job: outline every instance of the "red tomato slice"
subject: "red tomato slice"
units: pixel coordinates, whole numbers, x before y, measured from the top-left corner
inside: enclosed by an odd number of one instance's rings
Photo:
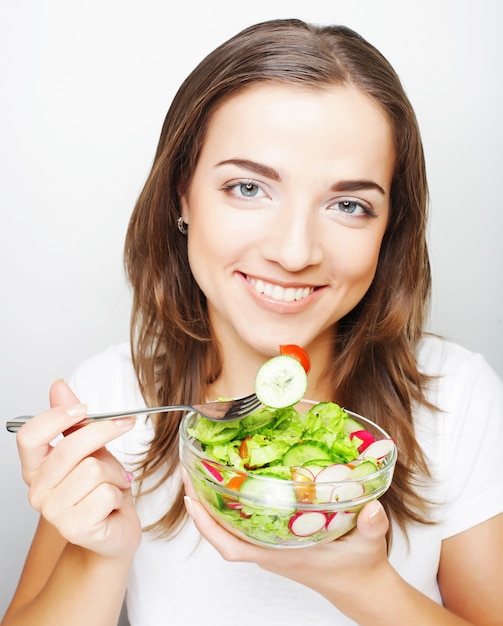
[[[311,366],[310,358],[307,352],[302,348],[294,344],[279,345],[280,354],[290,356],[296,359],[301,363],[305,370],[307,375],[309,373]]]

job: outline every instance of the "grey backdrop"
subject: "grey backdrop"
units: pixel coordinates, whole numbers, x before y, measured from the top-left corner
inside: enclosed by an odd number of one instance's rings
[[[2,0],[0,7],[0,278],[2,303],[0,309],[0,415],[2,419],[46,408],[49,383],[57,377],[66,377],[82,359],[109,344],[127,339],[129,294],[122,275],[122,243],[130,212],[149,168],[164,115],[176,88],[196,63],[217,44],[251,22],[278,17],[298,17],[317,22],[347,23],[377,45],[399,72],[417,112],[424,138],[432,201],[430,237],[435,288],[430,328],[483,354],[503,376],[502,204],[503,138],[501,115],[503,108],[503,5],[497,0],[426,0],[413,4],[402,0],[260,1],[239,10],[235,2],[202,3],[189,0],[175,6],[167,0],[89,0],[84,4],[62,0]],[[4,495],[2,501],[0,563],[0,615],[11,598],[37,518],[26,503],[26,490],[19,473],[14,437],[0,426],[0,465]]]

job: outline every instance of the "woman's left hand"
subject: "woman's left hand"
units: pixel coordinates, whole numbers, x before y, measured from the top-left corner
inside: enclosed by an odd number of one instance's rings
[[[187,495],[185,501],[188,512],[202,536],[217,549],[223,558],[229,561],[254,562],[264,569],[298,582],[322,594],[347,614],[353,613],[352,605],[359,595],[354,593],[355,588],[370,587],[386,574],[390,574],[392,569],[387,557],[386,534],[389,526],[389,522],[383,507],[378,501],[367,504],[362,510],[359,515],[356,529],[335,541],[298,550],[278,550],[257,546],[236,537],[227,531],[210,516],[198,500],[190,480],[184,475],[185,488]]]

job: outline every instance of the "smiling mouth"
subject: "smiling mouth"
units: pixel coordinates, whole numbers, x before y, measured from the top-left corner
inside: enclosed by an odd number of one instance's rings
[[[258,294],[262,294],[278,302],[291,302],[303,300],[309,296],[315,291],[315,287],[286,287],[276,284],[267,282],[261,279],[257,279],[247,276],[247,280]]]

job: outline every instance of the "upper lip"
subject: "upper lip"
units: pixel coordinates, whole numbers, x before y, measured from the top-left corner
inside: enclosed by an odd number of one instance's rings
[[[253,282],[261,281],[266,284],[274,286],[278,286],[282,287],[286,289],[290,288],[299,289],[304,289],[308,288],[313,290],[318,288],[320,286],[314,284],[295,282],[295,283],[261,277],[262,276],[255,276],[247,274],[243,274],[248,281]]]
[[[260,294],[274,301],[286,304],[300,303],[313,294],[316,288],[312,285],[307,285],[279,282],[273,282],[260,278],[245,275],[248,282],[253,290],[258,294]]]

